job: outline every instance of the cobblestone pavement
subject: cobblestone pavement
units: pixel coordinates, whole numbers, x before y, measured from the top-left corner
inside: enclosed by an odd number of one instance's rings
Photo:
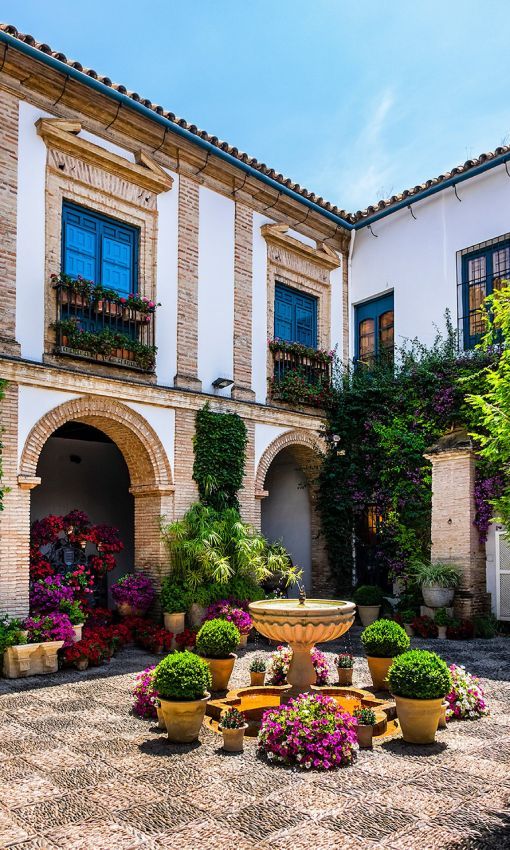
[[[510,848],[510,638],[487,641],[429,643],[450,662],[464,663],[468,670],[481,676],[490,701],[492,716],[475,722],[454,723],[437,735],[436,744],[419,748],[396,740],[360,753],[354,766],[330,773],[305,773],[266,764],[256,758],[254,740],[248,740],[243,755],[225,755],[219,737],[203,728],[199,745],[170,745],[152,722],[132,717],[130,693],[135,673],[155,659],[141,651],[125,650],[107,666],[82,673],[69,672],[17,681],[0,680],[0,847],[21,850],[247,850],[350,850],[460,848]],[[256,652],[270,653],[265,644],[250,645],[237,662],[232,685],[247,683],[249,658]],[[353,648],[357,657],[354,684],[368,687],[369,677],[357,635],[353,630]],[[347,648],[338,644],[327,647],[337,651]],[[428,646],[424,641],[415,640],[415,646]]]

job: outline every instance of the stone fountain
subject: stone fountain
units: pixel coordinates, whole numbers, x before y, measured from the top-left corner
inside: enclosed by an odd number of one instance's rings
[[[333,641],[347,632],[353,624],[355,615],[355,603],[335,600],[307,599],[302,588],[298,599],[275,599],[258,601],[250,604],[249,609],[254,627],[263,635],[268,638],[291,646],[293,654],[287,678],[291,686],[291,696],[308,691],[315,682],[315,672],[311,658],[311,650],[315,644]]]

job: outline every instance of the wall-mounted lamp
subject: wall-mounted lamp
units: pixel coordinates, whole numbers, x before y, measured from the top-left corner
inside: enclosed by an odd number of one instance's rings
[[[230,379],[223,377],[218,377],[212,382],[212,386],[216,389],[225,389],[233,385],[234,381]]]

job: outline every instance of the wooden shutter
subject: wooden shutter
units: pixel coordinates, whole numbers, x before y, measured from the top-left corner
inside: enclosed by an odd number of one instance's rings
[[[98,256],[99,252],[99,223],[96,218],[74,207],[63,206],[63,271],[74,277],[80,276],[98,283],[99,279]]]
[[[317,299],[286,286],[280,283],[276,283],[275,290],[275,310],[274,331],[275,337],[288,342],[297,342],[312,347],[317,346]]]
[[[510,541],[506,536],[506,530],[496,530],[496,615],[498,620],[510,620]]]

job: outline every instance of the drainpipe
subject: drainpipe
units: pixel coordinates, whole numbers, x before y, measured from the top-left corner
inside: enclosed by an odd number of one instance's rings
[[[283,184],[269,177],[250,165],[241,161],[228,152],[222,150],[206,140],[153,111],[153,110],[84,73],[4,32],[0,30],[0,41],[17,50],[100,93],[141,114],[164,127],[175,134],[182,137],[205,150],[211,155],[218,157],[281,193],[288,196],[340,226],[349,231],[353,229],[353,224],[301,195]]]

